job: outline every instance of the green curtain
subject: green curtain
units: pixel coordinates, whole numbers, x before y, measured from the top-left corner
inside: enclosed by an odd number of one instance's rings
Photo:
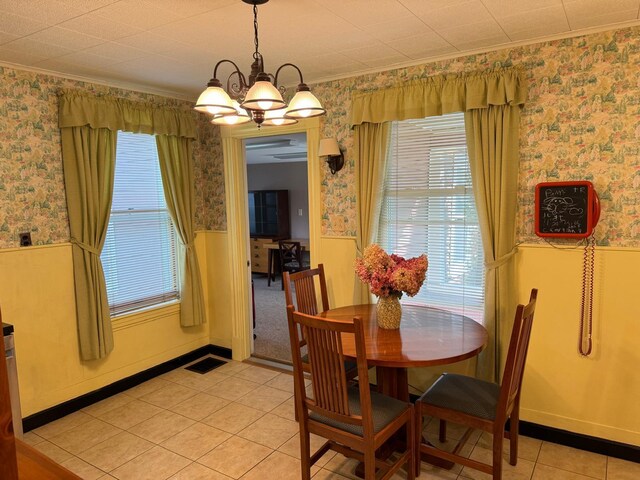
[[[383,195],[384,176],[386,167],[390,128],[388,123],[364,123],[354,127],[354,137],[355,159],[357,205],[356,215],[357,229],[356,243],[357,255],[362,255],[364,248],[374,242],[377,234]],[[354,301],[359,304],[370,303],[370,295],[368,287],[357,279],[354,294]]]
[[[500,379],[500,361],[501,333],[510,331],[516,303],[514,283],[515,275],[513,257],[516,248],[515,227],[519,157],[519,140],[520,108],[514,105],[500,105],[489,108],[472,110],[465,113],[465,125],[474,195],[477,209],[485,262],[485,306],[484,325],[489,334],[489,344],[479,357],[477,376],[489,380]],[[510,336],[504,335],[506,342]]]
[[[364,123],[379,123],[440,115],[448,113],[487,108],[492,105],[524,105],[527,91],[519,68],[506,68],[486,72],[436,76],[408,83],[401,86],[369,92],[357,92],[352,97],[352,126]]]
[[[477,362],[477,375],[488,380],[499,379],[500,351],[500,331],[508,331],[515,307],[514,270],[512,258],[515,251],[515,218],[519,156],[519,130],[520,108],[525,102],[527,91],[522,71],[518,68],[501,68],[485,72],[444,75],[418,80],[395,87],[369,92],[357,92],[352,97],[352,124],[354,129],[356,149],[362,144],[360,128],[367,125],[380,127],[388,122],[439,115],[456,112],[465,112],[465,124],[474,192],[477,205],[485,258],[485,325],[489,333],[489,344]],[[357,248],[361,251],[378,227],[374,209],[368,210],[369,216],[361,215],[362,208],[371,208],[377,204],[368,200],[377,196],[359,188],[359,175],[366,182],[375,175],[372,170],[364,171],[362,167],[356,169],[357,198],[363,207],[358,209]],[[369,152],[361,150],[356,159],[369,156]],[[356,298],[364,299],[363,293],[357,289]],[[377,191],[381,195],[382,179]],[[370,159],[369,170],[375,166]],[[367,162],[360,162],[366,168]]]
[[[113,348],[113,337],[104,276],[100,256],[106,235],[111,205],[115,167],[116,141],[118,130],[176,137],[187,143],[196,138],[196,127],[192,112],[182,109],[138,103],[118,98],[91,96],[69,90],[61,90],[59,96],[59,126],[61,130],[63,163],[73,256],[78,330],[81,357],[84,361],[105,358]],[[188,295],[189,315],[195,319],[203,319],[202,306],[195,306],[202,298],[200,285],[200,299],[195,299],[194,285]],[[189,242],[185,242],[186,250],[192,250],[193,232],[192,223],[189,219],[190,227],[183,232],[191,235]],[[190,271],[192,277],[199,277],[197,264],[185,268],[185,273]],[[185,149],[191,155],[190,146]],[[194,208],[191,200],[189,208]],[[193,255],[191,262],[197,261]]]
[[[93,128],[106,128],[112,131],[122,131],[160,135],[172,135],[196,139],[196,127],[192,112],[176,108],[139,103],[119,98],[89,96],[73,91],[66,91],[62,90],[60,95],[59,102],[59,128],[82,126],[89,126]]]
[[[80,355],[83,360],[93,360],[105,357],[113,348],[113,336],[105,282],[100,255],[106,237],[111,205],[115,169],[116,133],[106,128],[92,128],[88,125],[61,129],[61,134],[64,175],[72,247]]]
[[[195,238],[194,227],[194,216],[195,206],[194,183],[192,161],[192,147],[190,139],[169,135],[157,135],[156,139],[164,192],[168,208],[184,248],[184,259],[182,263],[181,282],[181,325],[186,327],[204,324],[206,320],[203,292],[197,255],[193,243]]]

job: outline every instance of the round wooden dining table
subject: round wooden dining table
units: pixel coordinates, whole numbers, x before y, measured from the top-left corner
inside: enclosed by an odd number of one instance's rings
[[[385,330],[377,326],[376,304],[365,304],[337,308],[322,312],[317,316],[337,320],[348,320],[358,317],[362,319],[365,339],[366,358],[369,366],[375,366],[379,390],[383,393],[405,401],[409,400],[407,368],[433,366],[453,363],[470,358],[478,354],[486,345],[488,337],[486,329],[477,322],[463,315],[431,307],[403,305],[400,328],[395,330]],[[342,343],[344,355],[356,359],[354,334],[343,334]]]

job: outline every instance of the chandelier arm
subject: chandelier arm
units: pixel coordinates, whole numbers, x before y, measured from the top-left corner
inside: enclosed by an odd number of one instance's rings
[[[233,61],[226,59],[222,59],[224,60],[221,60],[215,65],[212,80],[217,80],[217,70],[220,65],[226,62],[231,64],[234,66],[235,70],[230,76],[231,77],[234,73],[237,74],[240,80],[241,84],[242,87],[246,86],[246,80],[243,74],[240,70],[238,66]]]
[[[304,83],[303,76],[301,70],[295,65],[291,63],[285,63],[278,68],[275,74],[274,86],[278,87],[278,75],[281,69],[282,69],[287,66],[290,66],[296,69],[298,73],[300,78],[300,82],[299,82],[302,86]]]

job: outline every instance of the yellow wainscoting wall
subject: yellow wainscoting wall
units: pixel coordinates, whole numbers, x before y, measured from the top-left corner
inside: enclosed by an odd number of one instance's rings
[[[14,325],[18,373],[23,416],[27,416],[117,381],[210,343],[210,322],[200,327],[181,328],[179,321],[179,305],[175,304],[138,314],[121,317],[114,321],[114,350],[106,359],[90,362],[81,362],[78,350],[71,250],[71,244],[63,244],[6,249],[0,250],[0,304],[4,321]],[[196,248],[201,262],[205,292],[208,292],[206,235],[197,235]]]
[[[640,309],[637,299],[639,293],[637,276],[640,271],[640,249],[596,248],[596,270],[594,308],[594,352],[588,359],[578,354],[578,341],[583,249],[560,250],[546,245],[520,245],[516,259],[517,280],[520,302],[527,302],[531,288],[537,287],[540,292],[523,386],[522,411],[523,420],[557,428],[634,445],[640,445],[640,410],[637,406],[640,395],[640,383],[637,371],[640,360]],[[355,242],[354,238],[323,237],[323,251],[331,306],[341,306],[352,302],[354,276],[352,267],[355,256]],[[424,390],[436,377],[440,369],[414,369],[409,372],[410,385]],[[468,374],[473,372],[473,363],[461,362],[446,367],[448,371]],[[510,332],[509,326],[502,334],[505,352]]]
[[[577,352],[582,268],[582,249],[561,250],[542,245],[521,245],[516,257],[519,298],[525,302],[532,287],[541,289],[523,387],[522,418],[528,421],[634,445],[640,444],[640,412],[637,408],[640,386],[636,372],[640,357],[640,309],[637,305],[637,273],[640,269],[640,249],[597,248],[594,311],[594,352],[589,358],[581,357]],[[231,290],[226,232],[201,231],[197,235],[196,246],[200,260],[207,304],[208,325],[184,330],[179,325],[179,310],[176,305],[118,319],[114,322],[115,350],[107,359],[97,362],[81,362],[78,355],[70,244],[0,250],[0,302],[4,320],[16,326],[16,346],[23,412],[25,416],[83,394],[210,343],[225,347],[231,347],[231,314],[228,297]],[[352,303],[354,286],[353,263],[355,256],[355,240],[350,237],[322,237],[323,262],[327,271],[330,302],[335,307]],[[421,389],[427,386],[437,372],[428,370],[410,371],[410,383]],[[448,369],[468,373],[473,367],[460,362]],[[501,337],[508,338],[508,330]]]
[[[517,257],[518,284],[521,301],[525,301],[532,286],[540,289],[523,385],[522,416],[525,420],[558,428],[640,446],[640,410],[637,403],[640,398],[640,377],[637,372],[640,361],[640,309],[638,302],[638,272],[640,268],[640,249],[596,248],[593,323],[593,353],[588,357],[582,357],[578,351],[583,255],[583,249],[571,249],[561,250],[550,246],[520,245]]]
[[[206,252],[207,264],[206,278],[207,288],[204,295],[208,300],[210,336],[210,344],[231,349],[232,341],[232,326],[231,317],[232,313],[230,301],[232,287],[229,264],[228,247],[228,235],[226,231],[200,231],[197,236],[203,241]]]

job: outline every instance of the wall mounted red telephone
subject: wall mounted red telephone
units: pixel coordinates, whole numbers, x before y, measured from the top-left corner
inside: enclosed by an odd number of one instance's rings
[[[564,182],[547,182],[536,184],[535,199],[535,234],[541,237],[587,239],[584,252],[581,302],[579,352],[583,356],[588,356],[592,351],[592,339],[593,293],[595,261],[595,240],[593,236],[593,231],[598,222],[601,213],[599,198],[591,182],[587,181],[568,181]]]

